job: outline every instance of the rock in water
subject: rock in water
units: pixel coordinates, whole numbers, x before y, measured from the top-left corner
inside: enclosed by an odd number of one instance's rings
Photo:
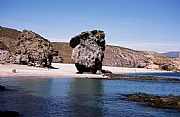
[[[3,117],[19,117],[20,115],[18,112],[14,111],[0,111],[0,116]]]
[[[5,89],[5,87],[0,85],[0,91],[4,91]]]
[[[12,55],[11,59],[12,63],[22,64],[35,66],[44,67],[51,67],[51,63],[53,58],[53,52],[54,52],[53,48],[48,40],[35,33],[30,30],[23,30],[23,31],[18,38],[18,41],[16,45],[16,52]]]
[[[75,61],[75,65],[77,69],[80,73],[86,72],[90,72],[95,73],[98,71],[96,70],[101,70],[102,68],[102,62],[104,57],[105,43],[105,35],[103,31],[98,30],[94,30],[92,31],[82,32],[82,33],[74,37],[70,40],[70,45],[73,49],[72,53],[72,57],[71,58]]]

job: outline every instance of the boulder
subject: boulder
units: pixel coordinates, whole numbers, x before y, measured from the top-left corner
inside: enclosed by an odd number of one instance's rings
[[[104,57],[105,43],[105,35],[103,31],[98,30],[94,30],[92,31],[82,32],[82,33],[76,36],[71,39],[69,44],[73,49],[71,58],[74,60],[77,70],[81,73],[85,72],[89,72],[96,73],[97,71],[102,69],[102,62]]]

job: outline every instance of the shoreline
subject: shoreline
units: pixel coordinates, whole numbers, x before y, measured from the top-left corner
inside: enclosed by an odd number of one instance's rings
[[[78,72],[74,64],[68,64],[56,63],[52,63],[52,66],[58,69],[55,69],[41,68],[24,65],[10,64],[0,64],[0,77],[4,78],[5,77],[30,77],[47,78],[105,78],[103,75],[99,74],[86,74],[88,73],[83,74],[79,74],[75,73]],[[111,71],[114,74],[121,74],[138,73],[152,73],[173,72],[171,71],[164,71],[151,69],[139,68],[133,68],[117,67],[103,66],[102,69],[105,70]],[[11,72],[15,69],[16,71],[16,73]]]

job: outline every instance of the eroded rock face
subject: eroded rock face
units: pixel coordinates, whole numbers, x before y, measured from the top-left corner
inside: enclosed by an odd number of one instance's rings
[[[72,53],[72,57],[71,58],[75,61],[75,65],[77,69],[80,73],[86,72],[90,72],[95,73],[98,71],[96,70],[101,70],[102,68],[102,62],[104,57],[105,43],[105,35],[103,31],[98,30],[94,30],[92,31],[82,32],[82,33],[74,37],[70,40],[70,45],[73,49]]]
[[[18,41],[16,45],[16,50],[14,54],[10,57],[10,60],[12,63],[21,64],[36,66],[41,67],[51,67],[51,63],[53,59],[54,53],[54,52],[53,48],[48,40],[42,37],[34,32],[33,32],[29,30],[23,30],[23,31],[18,38]]]

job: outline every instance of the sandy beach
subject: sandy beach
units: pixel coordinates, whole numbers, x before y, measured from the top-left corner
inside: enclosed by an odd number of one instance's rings
[[[59,69],[52,69],[42,68],[32,67],[24,65],[10,64],[0,64],[0,77],[30,77],[28,76],[35,77],[48,77],[67,78],[103,78],[103,76],[102,75],[92,74],[79,74],[75,73],[77,72],[76,68],[74,64],[67,64],[53,63],[52,66]],[[152,69],[137,68],[133,68],[115,67],[103,66],[103,69],[106,70],[112,71],[114,74],[118,74],[135,73],[142,73],[153,72],[151,73],[158,72],[167,72],[165,71],[156,70]],[[16,73],[13,73],[12,70],[15,69],[16,71]]]

